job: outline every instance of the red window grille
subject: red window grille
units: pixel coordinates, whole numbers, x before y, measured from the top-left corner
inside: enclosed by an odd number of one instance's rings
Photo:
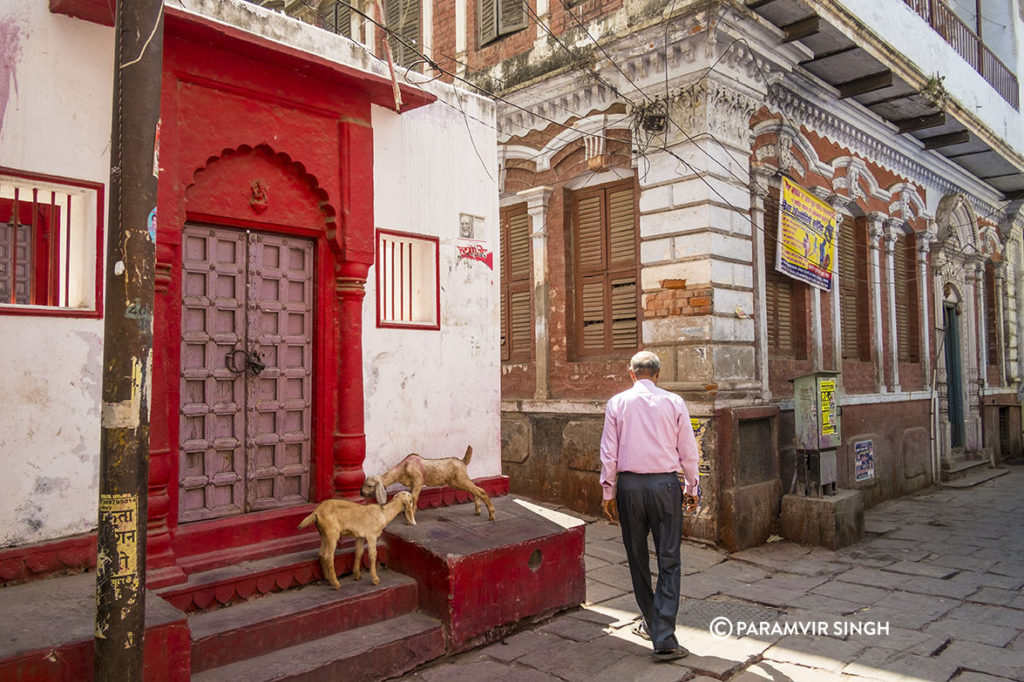
[[[0,314],[21,314],[98,317],[101,313],[102,287],[102,233],[103,185],[0,168]]]

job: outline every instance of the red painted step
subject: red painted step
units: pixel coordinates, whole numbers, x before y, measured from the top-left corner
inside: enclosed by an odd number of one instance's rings
[[[188,619],[192,641],[192,674],[233,663],[344,631],[365,626],[408,613],[416,607],[417,587],[413,579],[389,570],[380,570],[380,586],[374,586],[366,572],[359,582],[343,576],[340,590],[336,591],[325,583],[273,594],[221,609],[194,613]]]
[[[321,581],[322,571],[316,548],[303,551],[243,562],[190,574],[187,581],[161,589],[157,593],[174,606],[188,613],[210,609],[218,609],[223,606]],[[350,540],[346,548],[337,550],[335,557],[335,572],[340,575],[351,574],[354,554]],[[378,566],[386,563],[388,555],[386,546],[382,542],[378,547]]]
[[[445,653],[444,633],[439,622],[422,614],[414,612],[381,622],[324,637],[193,675],[192,682],[284,682],[306,682],[334,680],[357,682],[383,679],[399,675]]]

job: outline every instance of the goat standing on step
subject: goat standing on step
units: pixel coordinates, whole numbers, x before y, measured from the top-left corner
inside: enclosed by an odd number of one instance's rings
[[[298,527],[305,528],[315,523],[319,532],[321,543],[319,554],[324,576],[336,591],[341,588],[335,572],[334,559],[337,542],[342,534],[355,537],[354,580],[361,580],[361,566],[364,540],[367,544],[372,582],[375,586],[380,583],[376,569],[377,550],[376,545],[378,538],[388,523],[401,512],[405,512],[407,523],[415,525],[413,497],[409,492],[401,491],[388,504],[370,504],[364,505],[345,500],[333,499],[322,501],[314,511],[302,520]]]
[[[401,483],[410,489],[413,500],[413,509],[417,508],[421,488],[425,485],[434,486],[446,485],[452,488],[469,492],[474,496],[475,514],[480,515],[481,499],[488,508],[490,522],[495,520],[494,508],[488,495],[470,479],[467,469],[472,457],[472,447],[468,446],[462,461],[457,458],[426,459],[415,453],[409,454],[397,465],[382,475],[368,477],[362,487],[360,492],[366,497],[375,495],[378,502],[382,503],[386,498],[386,488],[393,483]]]

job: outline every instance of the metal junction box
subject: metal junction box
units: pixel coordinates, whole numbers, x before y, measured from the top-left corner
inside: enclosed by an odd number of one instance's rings
[[[841,443],[840,416],[836,398],[838,372],[819,372],[794,378],[794,398],[796,445],[797,450],[817,450],[836,449]]]
[[[818,498],[823,493],[834,494],[837,481],[837,465],[836,450],[841,443],[840,412],[836,398],[838,372],[818,372],[794,378],[795,443],[797,480],[799,484],[798,493]]]

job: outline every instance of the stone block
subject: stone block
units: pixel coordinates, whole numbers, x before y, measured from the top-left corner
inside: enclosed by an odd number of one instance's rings
[[[717,316],[713,319],[711,330],[712,338],[716,340],[736,342],[745,342],[752,343],[754,339],[754,321],[753,317],[745,319],[734,317]],[[733,312],[732,310],[720,310],[727,315]],[[747,378],[753,376],[753,371],[744,377]]]
[[[766,541],[771,533],[772,524],[778,516],[781,491],[781,482],[777,479],[754,484],[739,486],[723,490],[720,519],[720,542],[732,552],[761,545]]]
[[[745,379],[753,375],[755,370],[755,359],[753,347],[735,346],[717,346],[713,348],[714,381],[734,379]]]
[[[529,421],[517,418],[509,419],[503,418],[501,424],[501,457],[503,462],[518,463],[524,463],[529,456],[530,450],[531,430]]]
[[[691,282],[711,282],[711,263],[706,260],[698,260],[660,265],[644,266],[641,271],[641,288],[647,291],[661,288],[661,281],[667,279],[679,279]]]
[[[671,208],[673,200],[673,190],[672,186],[660,186],[651,188],[642,188],[639,200],[639,210],[643,213]]]
[[[864,509],[860,491],[850,490],[839,490],[835,495],[813,498],[795,495],[784,495],[782,502],[782,529],[784,537],[802,544],[820,545],[832,549],[837,549],[856,543],[864,536]]]
[[[646,345],[656,345],[683,342],[703,341],[708,339],[710,332],[710,324],[708,317],[672,317],[649,319],[643,321],[643,337]],[[679,372],[677,376],[686,376]]]
[[[679,377],[685,377],[687,381],[702,381],[710,383],[714,373],[711,358],[707,348],[702,346],[687,346],[678,349],[677,358],[677,371]]]
[[[603,424],[603,420],[591,419],[583,421],[571,421],[567,423],[562,432],[562,445],[563,455],[569,468],[584,471],[600,472],[601,467],[599,451]]]
[[[671,262],[675,259],[674,238],[662,238],[660,239],[649,240],[641,243],[641,262],[644,264],[651,264]]]

